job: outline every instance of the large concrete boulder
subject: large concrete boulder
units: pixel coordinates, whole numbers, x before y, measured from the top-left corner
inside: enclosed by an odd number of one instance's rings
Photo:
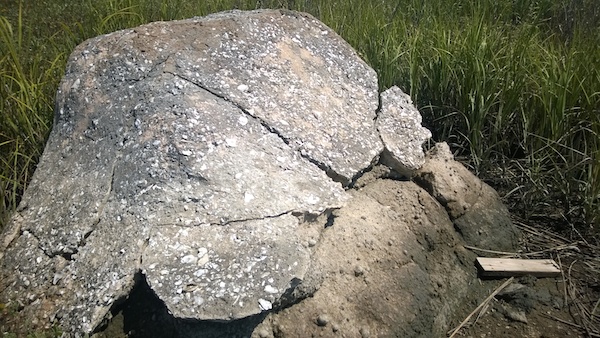
[[[376,75],[348,44],[327,27],[307,14],[271,10],[246,12],[234,11],[181,21],[155,23],[94,38],[75,48],[58,92],[53,130],[32,182],[0,242],[0,302],[15,305],[15,319],[35,327],[59,326],[68,337],[86,335],[98,330],[136,288],[142,287],[165,308],[155,317],[178,323],[170,335],[201,337],[264,335],[297,336],[303,331],[301,317],[324,310],[337,322],[360,319],[365,310],[372,315],[360,328],[380,334],[426,335],[442,332],[461,293],[455,289],[465,284],[473,269],[444,208],[436,200],[442,195],[418,187],[415,183],[388,180],[415,177],[425,160],[421,143],[431,135],[420,124],[420,115],[400,88],[392,88],[382,96],[380,111]],[[334,314],[336,306],[352,308],[345,319]],[[357,334],[348,326],[348,336]],[[275,321],[288,324],[267,326]]]

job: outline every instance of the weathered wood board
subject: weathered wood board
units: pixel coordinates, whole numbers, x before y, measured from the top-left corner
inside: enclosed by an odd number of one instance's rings
[[[482,276],[491,277],[504,277],[530,275],[538,277],[551,277],[560,276],[560,269],[555,261],[551,259],[511,259],[478,257],[476,261]]]

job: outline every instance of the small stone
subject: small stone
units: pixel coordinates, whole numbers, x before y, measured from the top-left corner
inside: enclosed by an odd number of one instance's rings
[[[314,239],[310,239],[309,241],[308,239],[308,246],[310,247],[314,247],[317,243],[318,242]]]
[[[270,301],[260,298],[258,301],[260,309],[263,311],[267,311],[272,309],[272,304]]]
[[[336,323],[332,323],[332,331],[334,332],[338,332],[339,330],[340,329],[338,324]]]
[[[273,294],[277,293],[278,291],[277,289],[270,285],[266,285],[264,289],[265,292]]]
[[[528,322],[527,318],[524,312],[513,307],[509,305],[504,305],[500,304],[500,312],[502,312],[506,318],[513,321],[520,322],[527,324]]]
[[[357,277],[362,276],[364,273],[364,269],[360,266],[356,266],[354,270],[354,275]]]
[[[522,311],[508,311],[506,315],[508,319],[515,321],[520,322],[527,324],[528,322],[528,320],[524,312]]]
[[[359,330],[359,334],[360,333],[362,338],[367,338],[371,337],[371,334],[369,328],[365,327],[363,327]]]
[[[322,326],[322,327],[326,326],[329,322],[330,320],[328,315],[326,314],[320,314],[317,319],[316,322],[318,326]]]
[[[187,255],[181,258],[181,263],[184,264],[193,264],[197,263],[198,259],[199,258],[194,255]]]

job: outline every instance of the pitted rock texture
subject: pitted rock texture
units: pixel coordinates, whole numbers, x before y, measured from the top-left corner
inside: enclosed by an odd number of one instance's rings
[[[427,160],[421,168],[415,172],[414,180],[428,191],[439,203],[445,207],[456,228],[468,245],[488,250],[513,251],[518,247],[519,232],[510,219],[510,214],[495,190],[480,180],[459,162],[455,161],[448,145],[444,142],[436,144],[434,148],[429,150],[426,157]]]
[[[174,76],[171,92],[176,95],[184,85],[196,86],[237,105],[240,110],[266,125],[292,148],[324,169],[337,180],[346,184],[361,170],[369,166],[383,148],[372,121],[375,117],[378,104],[377,74],[358,57],[348,44],[327,27],[310,16],[291,12],[254,12],[254,14],[222,13],[195,20],[142,26],[120,37],[120,44],[126,46],[128,41],[137,51],[128,52],[135,65],[151,62],[154,67]],[[139,70],[134,68],[128,72],[135,75]],[[176,35],[177,39],[161,38]]]
[[[396,100],[390,97],[383,119],[376,124],[378,101],[376,75],[338,35],[309,15],[283,11],[235,11],[175,22],[159,22],[90,39],[74,50],[58,92],[53,130],[33,179],[1,241],[0,301],[18,305],[20,318],[36,326],[58,325],[68,335],[87,335],[102,323],[112,308],[127,296],[141,275],[173,317],[183,320],[232,321],[277,310],[313,294],[323,278],[311,259],[332,213],[350,201],[345,187],[376,163],[384,148],[379,131],[388,131],[385,141],[394,145],[392,129],[384,127],[384,119],[399,123],[392,115],[405,108],[393,109]],[[416,147],[410,154],[421,152],[421,145],[411,141],[406,147]]]
[[[281,295],[295,289],[295,281],[303,279],[309,267],[310,252],[306,243],[310,235],[300,229],[298,218],[286,214],[275,218],[240,222],[234,226],[215,226],[180,227],[174,226],[156,227],[152,233],[149,245],[142,258],[142,269],[149,285],[160,299],[170,300],[169,309],[174,316],[180,318],[201,318],[207,320],[231,320],[250,316],[282,305]]]

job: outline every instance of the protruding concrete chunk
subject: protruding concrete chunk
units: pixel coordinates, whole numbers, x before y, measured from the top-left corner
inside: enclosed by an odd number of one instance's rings
[[[272,308],[279,303],[282,294],[294,288],[292,281],[301,281],[307,272],[309,264],[310,254],[304,244],[297,217],[284,215],[277,218],[237,222],[222,226],[207,226],[189,227],[173,226],[155,227],[149,245],[142,258],[142,268],[148,283],[175,317],[208,320],[231,320],[243,318]]]
[[[395,86],[390,88],[381,94],[381,110],[378,116],[376,125],[385,146],[385,150],[382,156],[382,161],[389,166],[404,175],[410,177],[414,171],[420,168],[424,162],[423,143],[431,137],[431,132],[426,128],[421,125],[422,119],[421,115],[412,102],[411,98],[399,88]]]

